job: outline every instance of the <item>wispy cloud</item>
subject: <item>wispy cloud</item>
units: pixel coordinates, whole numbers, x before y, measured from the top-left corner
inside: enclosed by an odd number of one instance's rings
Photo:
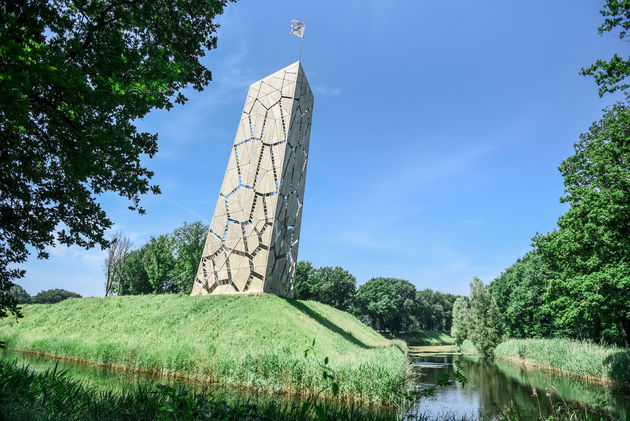
[[[430,230],[430,221],[418,220],[427,208],[418,199],[426,189],[433,189],[441,183],[448,182],[475,168],[483,158],[502,145],[499,143],[487,143],[481,146],[472,145],[469,149],[456,153],[445,154],[440,160],[433,156],[423,155],[421,144],[401,159],[401,165],[397,168],[388,168],[380,182],[364,185],[365,190],[358,195],[359,201],[348,204],[347,212],[353,214],[353,223],[341,226],[331,237],[330,241],[366,250],[385,252],[396,252],[401,259],[408,259],[412,256],[435,256],[430,261],[440,261],[444,267],[435,270],[442,273],[458,273],[465,277],[474,275],[485,276],[493,272],[493,268],[475,267],[468,263],[468,257],[456,253],[446,246],[438,246],[421,240],[423,231]],[[465,225],[476,225],[484,222],[478,219],[465,219],[459,223]]]
[[[325,96],[336,96],[340,94],[341,93],[341,89],[337,88],[322,86],[323,85],[318,85],[313,87],[313,91],[317,94]]]
[[[180,204],[180,203],[173,201],[169,200],[165,200],[164,202],[169,204],[188,213],[189,215],[193,216],[198,220],[209,226],[210,222],[207,218],[207,217],[200,214],[194,210]]]
[[[54,247],[47,247],[47,250],[52,258],[60,258],[74,261],[81,265],[86,266],[102,265],[105,257],[105,251],[101,250],[99,246],[97,246],[91,249],[87,250],[77,246],[68,247],[64,245],[57,245]]]

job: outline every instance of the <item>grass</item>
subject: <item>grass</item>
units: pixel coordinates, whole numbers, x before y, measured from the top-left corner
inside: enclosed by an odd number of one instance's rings
[[[311,399],[290,401],[258,398],[244,399],[242,395],[236,397],[232,396],[217,395],[214,391],[197,393],[155,383],[137,383],[125,389],[106,389],[95,387],[88,381],[74,379],[66,372],[53,369],[42,372],[34,372],[14,362],[0,361],[0,420],[58,420],[63,421],[88,420],[201,420],[205,419],[218,420],[320,420],[391,421],[403,419],[411,421],[426,421],[433,419],[448,421],[473,421],[469,416],[457,416],[446,411],[441,414],[419,413],[416,407],[408,411],[368,408],[349,405],[342,405]]]
[[[416,331],[396,333],[393,337],[403,340],[410,346],[418,346],[441,345],[451,345],[455,343],[454,339],[444,332],[425,330],[418,330]]]
[[[27,367],[0,360],[0,420],[107,420],[114,419],[127,420],[148,419],[171,420],[197,420],[201,419],[226,420],[331,420],[335,419],[366,420],[391,420],[404,419],[420,421],[431,419],[462,421],[477,419],[469,416],[458,416],[446,410],[440,414],[421,413],[417,407],[409,412],[377,411],[351,405],[345,406],[312,399],[291,401],[268,399],[232,397],[210,392],[193,392],[149,382],[137,383],[122,389],[106,389],[93,386],[90,382],[73,379],[64,372],[56,369],[43,372],[32,372]],[[554,402],[553,419],[540,414],[539,420],[598,420],[627,419],[612,416],[604,411],[583,406],[572,406],[562,402]],[[503,409],[501,417],[487,417],[480,415],[478,419],[496,419],[504,421],[513,421],[531,419],[520,415],[516,406],[512,405]]]
[[[327,366],[339,388],[337,399],[372,404],[390,404],[399,402],[404,391],[409,372],[406,355],[397,344],[391,342],[349,314],[317,302],[284,299],[273,295],[262,294],[255,296],[197,296],[157,295],[70,299],[57,304],[24,306],[22,320],[6,319],[0,321],[0,341],[5,341],[9,349],[77,360],[134,371],[143,371],[165,376],[178,376],[201,381],[218,381],[224,384],[270,391],[331,395],[331,379],[322,376],[322,365],[325,358],[329,360]],[[304,352],[316,340],[306,359]]]
[[[193,393],[154,383],[137,384],[125,390],[105,390],[91,386],[90,383],[76,380],[59,371],[31,372],[26,367],[0,361],[0,419],[9,420],[126,420],[156,419],[163,420],[197,420],[201,419],[224,420],[306,420],[323,419],[386,420],[396,420],[396,412],[378,412],[350,406],[346,407],[312,400],[291,403],[271,400],[260,402],[224,399],[211,393]]]
[[[588,379],[630,386],[630,350],[609,346],[603,346],[587,342],[556,338],[554,339],[512,339],[499,344],[495,350],[495,355],[500,358],[515,362],[532,365],[545,369]]]

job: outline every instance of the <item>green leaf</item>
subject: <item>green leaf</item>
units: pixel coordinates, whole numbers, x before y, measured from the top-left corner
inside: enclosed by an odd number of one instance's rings
[[[327,421],[327,419],[328,419],[325,411],[323,407],[319,405],[316,405],[315,407],[315,411],[317,418],[321,421]]]

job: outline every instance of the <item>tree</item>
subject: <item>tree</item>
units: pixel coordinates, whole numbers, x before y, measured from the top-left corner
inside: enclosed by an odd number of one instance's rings
[[[63,289],[51,289],[49,290],[45,290],[40,292],[33,297],[33,303],[40,304],[54,304],[70,298],[82,298],[82,295]]]
[[[118,295],[134,295],[149,294],[154,292],[144,265],[144,255],[147,248],[146,246],[136,250],[131,251],[124,259],[119,270],[116,275],[118,278],[115,282]]]
[[[544,297],[549,281],[554,275],[545,264],[539,252],[535,250],[526,254],[523,258],[518,260],[489,285],[489,289],[499,307],[500,312],[503,316],[505,332],[508,336],[517,338],[546,337],[550,336],[553,329],[552,318]]]
[[[168,109],[187,100],[180,92],[188,86],[201,91],[211,80],[211,73],[198,59],[217,45],[215,17],[223,12],[226,0],[125,0],[56,0],[0,1],[0,27],[2,31],[2,51],[0,55],[0,258],[0,317],[18,310],[7,293],[13,280],[24,276],[24,271],[13,266],[26,261],[31,246],[40,257],[47,258],[46,248],[55,244],[108,247],[104,232],[113,225],[96,198],[109,190],[130,200],[130,208],[142,213],[140,196],[150,192],[159,194],[159,188],[149,182],[154,173],[143,166],[143,156],[153,157],[157,151],[157,134],[137,131],[135,123],[153,109]]]
[[[434,291],[430,289],[425,289],[416,292],[414,313],[414,317],[418,325],[423,329],[429,330],[448,331],[451,329],[452,319],[452,312],[453,304],[457,297],[451,294],[445,294],[438,291]]]
[[[152,237],[146,246],[143,256],[143,265],[148,277],[148,282],[152,287],[152,291],[159,294],[174,292],[174,284],[172,276],[172,271],[175,265],[175,261],[172,246],[172,242],[168,235],[161,235],[157,237]]]
[[[24,288],[19,285],[15,284],[10,288],[9,293],[10,294],[14,297],[18,304],[29,304],[32,302],[32,298]]]
[[[171,236],[172,247],[175,261],[170,276],[174,283],[173,292],[178,292],[183,291],[189,294],[192,290],[193,281],[199,265],[209,227],[198,221],[189,224],[185,222],[183,226],[175,230]]]
[[[468,301],[466,297],[458,297],[453,305],[451,335],[455,340],[458,347],[461,347],[464,340],[468,337],[469,309]]]
[[[385,329],[391,332],[399,332],[405,327],[413,324],[413,312],[415,304],[414,302],[416,293],[415,286],[406,280],[391,278],[382,278],[380,277],[371,279],[359,287],[355,296],[355,311],[360,315],[364,315],[371,321],[371,325],[377,329]]]
[[[432,312],[431,308],[433,304],[433,291],[429,289],[424,289],[416,292],[415,297],[414,316],[420,328],[427,330],[432,330],[433,321]]]
[[[106,277],[105,292],[105,296],[107,296],[115,290],[115,281],[121,277],[119,273],[122,266],[122,263],[131,250],[132,245],[130,240],[119,231],[110,241],[107,256],[105,260],[105,273]]]
[[[112,290],[120,295],[130,295],[156,293],[171,293],[186,292],[190,293],[194,277],[198,267],[207,233],[209,228],[200,221],[190,223],[184,222],[183,226],[176,229],[171,233],[153,237],[139,249],[130,251],[120,260],[120,264],[113,273]]]
[[[490,293],[488,289],[479,278],[475,277],[471,283],[470,304],[469,316],[467,326],[468,337],[483,356],[492,357],[494,349],[499,343],[501,338],[501,316],[496,302]]]
[[[313,285],[309,282],[309,278],[312,274],[315,269],[310,261],[298,261],[296,265],[295,279],[294,284],[294,295],[295,299],[307,300],[314,299],[314,293],[312,289]]]
[[[556,325],[563,333],[574,337],[608,341],[630,347],[630,111],[627,104],[618,103],[605,113],[602,119],[591,126],[575,145],[575,154],[564,160],[560,167],[564,180],[566,194],[560,201],[570,204],[569,210],[558,219],[558,230],[545,235],[536,235],[534,241],[546,265],[556,274],[549,282],[545,297],[554,316]]]
[[[308,279],[309,283],[314,286],[314,299],[320,302],[327,304],[344,311],[350,310],[356,290],[356,278],[351,274],[339,266],[335,267],[326,266],[314,270]]]
[[[594,77],[596,82],[599,87],[599,97],[603,96],[607,92],[611,93],[620,90],[625,90],[630,86],[625,80],[630,74],[630,58],[625,59],[616,54],[609,61],[598,59],[596,63],[581,71],[582,75],[589,75]],[[630,0],[606,0],[604,7],[600,12],[605,18],[604,22],[598,29],[599,34],[619,29],[619,37],[622,41],[626,36],[627,32],[630,28]]]
[[[314,300],[327,304],[344,311],[350,310],[356,289],[356,279],[352,274],[340,267],[331,267],[327,266],[316,269],[313,268],[311,262],[298,262],[296,269],[296,278],[294,288],[294,295],[296,299],[309,300]]]

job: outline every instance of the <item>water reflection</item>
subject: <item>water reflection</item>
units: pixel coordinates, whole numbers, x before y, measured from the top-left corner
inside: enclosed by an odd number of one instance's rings
[[[25,354],[14,352],[5,349],[0,351],[0,360],[9,361],[17,361],[18,365],[27,365],[31,371],[42,371],[51,370],[56,367],[58,371],[67,371],[72,378],[89,383],[94,386],[101,388],[108,388],[121,390],[137,383],[147,382],[155,380],[155,377],[148,375],[143,375],[102,368],[97,366],[47,358],[30,354]],[[168,380],[160,379],[160,383],[177,384],[177,380]]]
[[[492,418],[496,417],[512,403],[516,406],[523,419],[535,419],[540,411],[544,415],[552,415],[551,401],[558,402],[561,398],[568,402],[578,402],[593,405],[604,403],[618,413],[625,409],[627,414],[630,410],[630,403],[626,395],[597,383],[592,383],[535,369],[520,367],[498,360],[494,362],[482,359],[475,355],[456,353],[455,347],[410,347],[411,360],[417,374],[417,382],[421,385],[434,384],[439,375],[445,373],[452,376],[454,372],[453,359],[459,360],[470,383],[463,387],[459,384],[437,389],[433,399],[422,399],[419,403],[419,411],[441,417],[445,412],[459,416]],[[538,393],[538,401],[532,396],[534,388]]]

